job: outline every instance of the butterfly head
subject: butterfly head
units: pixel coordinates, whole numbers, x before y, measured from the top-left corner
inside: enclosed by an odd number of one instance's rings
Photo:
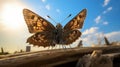
[[[62,26],[59,22],[56,26],[57,29],[62,29]]]

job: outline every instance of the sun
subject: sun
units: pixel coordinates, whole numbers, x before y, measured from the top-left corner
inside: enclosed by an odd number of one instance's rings
[[[20,28],[21,28],[23,20],[22,9],[24,8],[20,5],[15,3],[7,3],[3,5],[2,14],[2,24],[4,24],[5,28],[11,29],[14,30],[12,29],[16,30]]]

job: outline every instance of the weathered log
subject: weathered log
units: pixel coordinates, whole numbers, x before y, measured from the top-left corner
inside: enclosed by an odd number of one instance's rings
[[[9,55],[7,55],[3,57],[1,57],[0,62],[0,67],[42,67],[40,66],[45,67],[51,67],[55,66],[53,67],[57,66],[56,67],[63,64],[75,61],[78,61],[79,58],[86,54],[90,54],[95,50],[102,50],[103,54],[119,53],[120,51],[120,46],[110,46],[108,47],[83,47],[79,48],[63,49],[59,49],[49,50],[34,52],[29,52],[21,54]]]

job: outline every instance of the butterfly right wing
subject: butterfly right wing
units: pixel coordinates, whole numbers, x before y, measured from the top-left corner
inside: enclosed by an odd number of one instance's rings
[[[64,32],[63,36],[62,40],[63,38],[63,44],[67,45],[71,44],[77,40],[81,35],[81,32],[78,30],[72,30],[70,31]]]
[[[86,17],[87,13],[87,9],[83,9],[82,11],[78,13],[75,17],[66,24],[63,29],[68,31],[71,30],[76,30],[82,28],[82,27],[84,23],[84,21]]]
[[[78,14],[64,26],[63,30],[64,30],[63,38],[63,42],[66,44],[70,44],[77,40],[81,35],[82,34],[78,29],[82,28],[82,27],[84,23],[85,18],[86,18],[87,11],[88,10],[84,9],[80,12],[78,13],[80,14]]]

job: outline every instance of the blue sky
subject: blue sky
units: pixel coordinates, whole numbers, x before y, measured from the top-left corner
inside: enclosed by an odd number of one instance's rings
[[[26,45],[29,45],[25,43],[27,38],[31,35],[28,31],[27,27],[23,18],[22,10],[25,8],[27,8],[33,11],[43,17],[49,21],[54,25],[56,25],[57,24],[45,16],[49,15],[57,22],[61,22],[66,17],[70,14],[72,14],[72,16],[60,24],[64,25],[63,26],[67,23],[83,9],[86,8],[87,10],[87,16],[85,20],[83,28],[81,29],[82,35],[80,39],[79,40],[83,39],[83,43],[85,46],[89,46],[92,44],[97,44],[98,41],[96,40],[99,38],[103,39],[103,35],[107,36],[111,42],[114,41],[120,41],[120,26],[119,21],[120,13],[119,3],[120,5],[120,0],[114,1],[116,0],[16,0],[5,0],[1,1],[0,2],[0,10],[2,10],[0,13],[0,47],[5,47],[7,51],[13,51],[17,50],[22,49],[24,50]],[[33,49],[39,49],[37,47]],[[75,44],[78,42],[74,43]],[[104,43],[103,41],[102,43]]]
[[[120,15],[118,12],[120,11],[120,10],[119,6],[120,2],[119,0],[118,1],[110,0],[98,0],[100,1],[96,0],[92,1],[84,0],[73,0],[71,1],[67,0],[61,1],[63,0],[41,0],[43,1],[38,0],[32,1],[34,0],[25,0],[25,4],[26,3],[33,7],[33,11],[34,11],[40,15],[44,17],[47,15],[49,15],[53,18],[58,22],[61,22],[67,15],[72,14],[72,17],[68,19],[63,23],[61,24],[65,25],[69,20],[82,10],[82,9],[87,8],[88,11],[83,30],[87,28],[89,28],[93,26],[96,26],[101,28],[101,31],[103,31],[107,33],[108,32],[114,31],[118,31],[119,29],[119,24],[118,26],[119,19],[118,19]],[[99,17],[101,18],[97,20],[96,21],[96,22],[94,21]],[[111,30],[108,28],[111,28],[113,27],[115,28]],[[50,19],[47,20],[51,21],[54,24]],[[105,27],[107,28],[102,28]]]

